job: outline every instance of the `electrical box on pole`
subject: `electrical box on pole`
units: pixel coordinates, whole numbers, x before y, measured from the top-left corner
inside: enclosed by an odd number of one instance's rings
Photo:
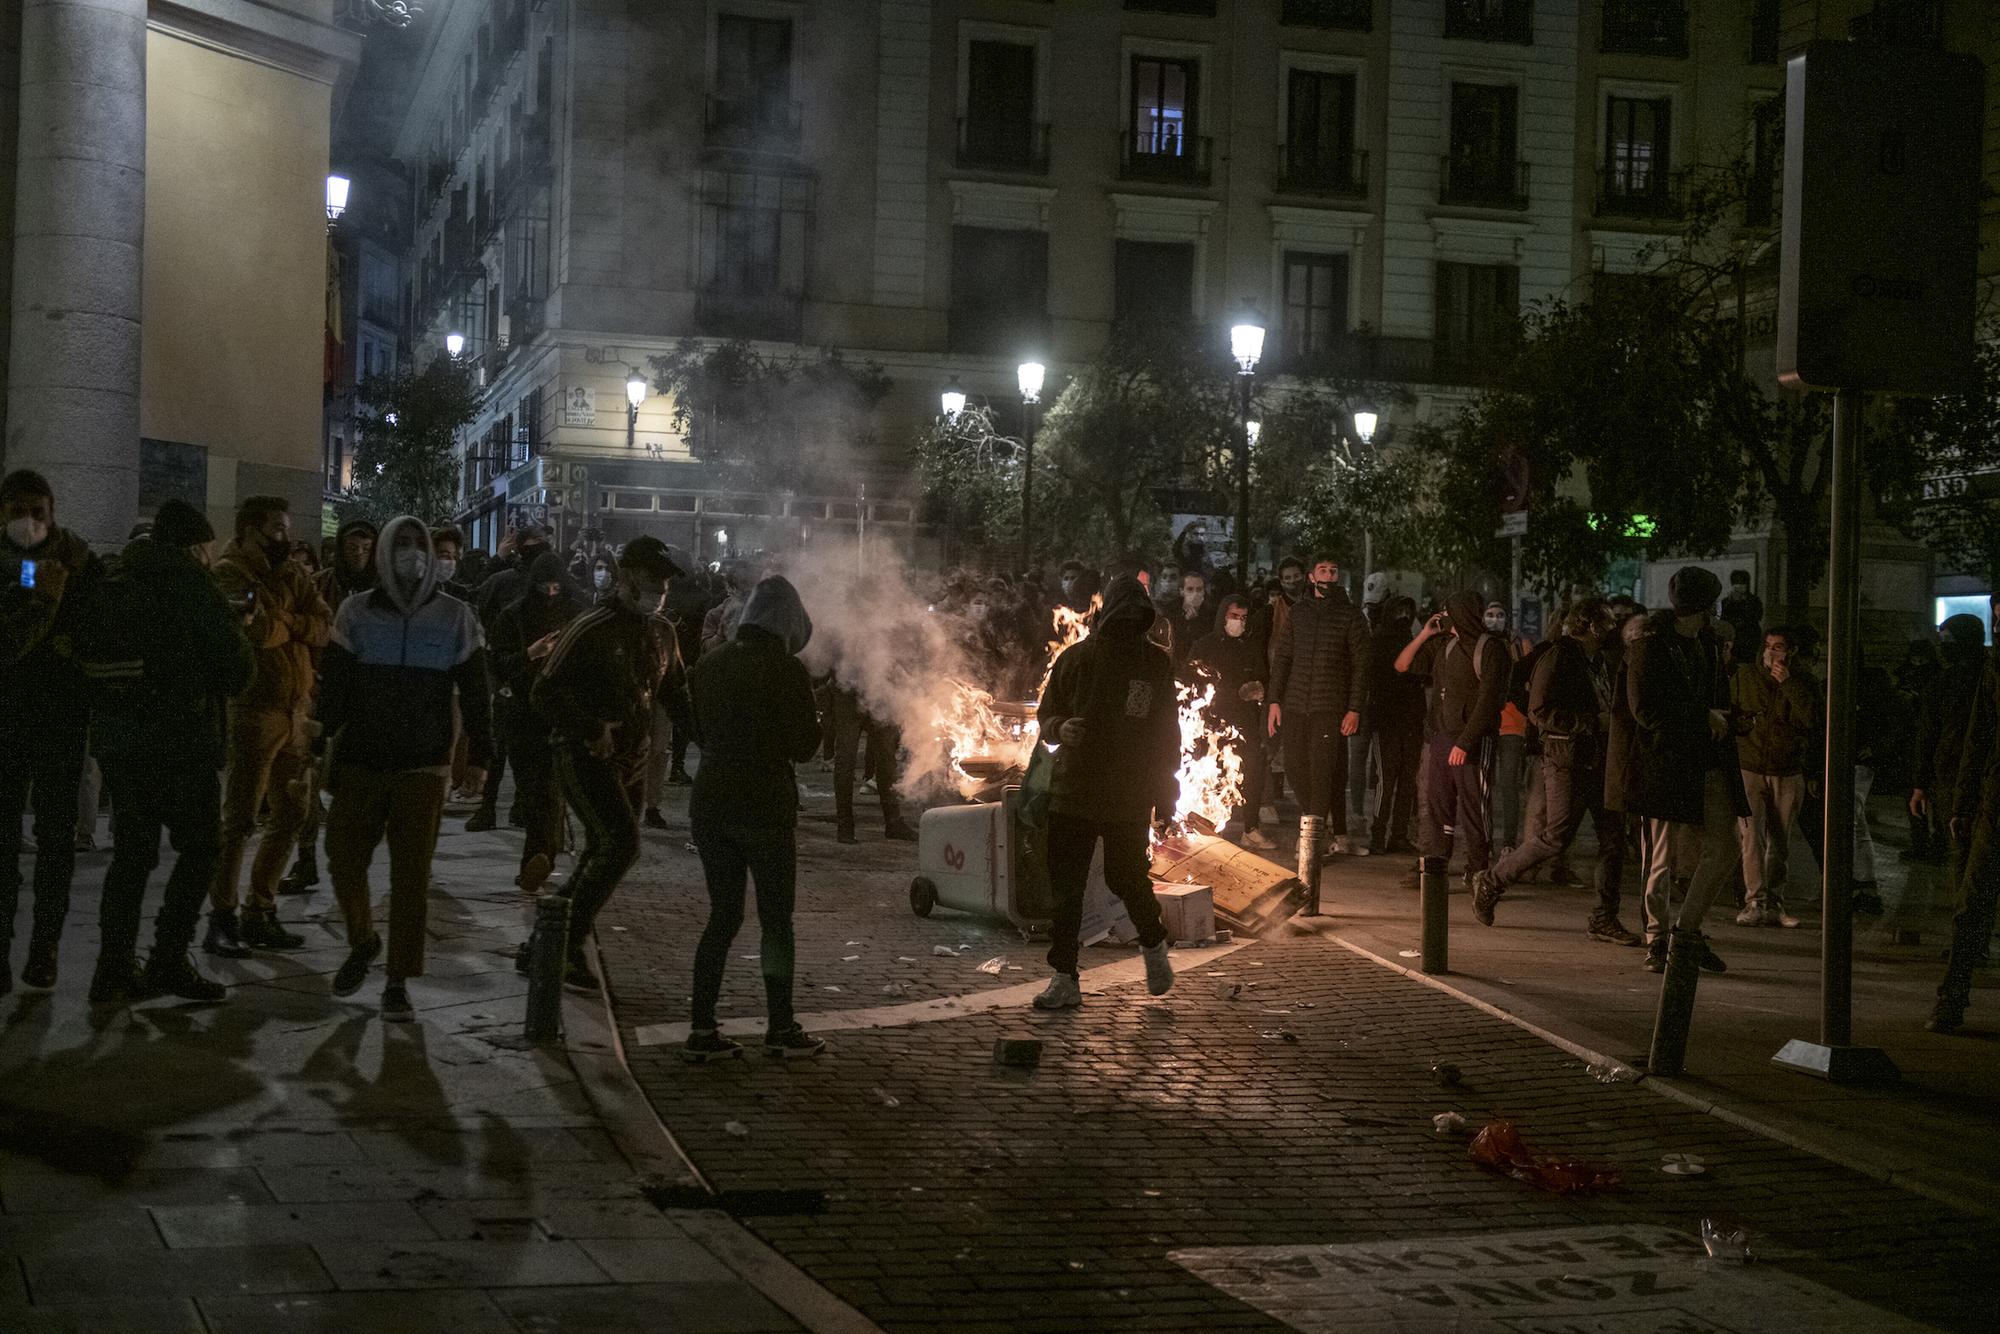
[[[1973,379],[1978,267],[1978,219],[1982,180],[1983,65],[1976,57],[1933,50],[1819,40],[1790,62],[1786,90],[1777,370],[1781,382],[1796,387],[1917,394],[1951,392]]]

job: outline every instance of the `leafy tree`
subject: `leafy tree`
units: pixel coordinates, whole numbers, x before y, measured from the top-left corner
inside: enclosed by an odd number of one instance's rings
[[[651,359],[655,388],[673,398],[675,428],[686,435],[695,457],[718,466],[739,485],[813,491],[844,491],[850,486],[856,465],[868,452],[874,411],[890,389],[890,380],[877,363],[851,364],[834,350],[812,358],[797,351],[768,356],[746,341],[711,346],[694,339],[683,339],[671,353]]]
[[[1253,540],[1272,540],[1279,550],[1334,551],[1358,566],[1364,528],[1372,532],[1375,518],[1367,508],[1353,509],[1348,502],[1355,487],[1384,474],[1384,463],[1395,449],[1394,428],[1380,427],[1372,442],[1360,442],[1353,428],[1353,414],[1366,408],[1386,419],[1391,408],[1413,404],[1415,395],[1401,385],[1335,376],[1307,376],[1288,380],[1282,389],[1272,388],[1258,405],[1261,431],[1251,457],[1251,516]]]
[[[1880,515],[1915,540],[1923,542],[1942,561],[1985,576],[1992,587],[2000,587],[2000,451],[2000,326],[1987,326],[1976,353],[1977,379],[1965,392],[1931,398],[1900,398],[1878,417],[1879,428],[1864,438],[1862,450]]]
[[[357,397],[365,407],[355,413],[354,483],[348,499],[340,506],[343,519],[358,517],[380,523],[401,514],[413,514],[429,522],[450,516],[455,504],[457,469],[453,448],[458,434],[477,414],[481,398],[467,367],[439,356],[419,370],[407,366],[388,375],[372,377],[360,384]]]
[[[965,546],[1007,549],[1010,557],[1018,545],[1021,491],[1022,441],[998,433],[991,408],[969,405],[952,419],[940,418],[919,437],[912,455],[926,502],[925,519],[945,536],[954,553]]]

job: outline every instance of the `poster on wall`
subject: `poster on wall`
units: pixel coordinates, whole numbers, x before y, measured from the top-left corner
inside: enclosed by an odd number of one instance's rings
[[[595,389],[584,385],[572,385],[565,392],[563,402],[563,425],[569,427],[586,427],[594,425],[596,416],[595,403]]]

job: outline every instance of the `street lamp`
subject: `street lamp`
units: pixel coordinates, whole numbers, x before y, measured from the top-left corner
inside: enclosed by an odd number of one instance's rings
[[[465,334],[455,331],[447,333],[445,340],[445,346],[448,357],[455,361],[463,353],[466,343]]]
[[[1371,444],[1379,421],[1378,414],[1371,410],[1363,409],[1353,412],[1352,421],[1354,432],[1361,445],[1366,446]],[[1359,587],[1362,597],[1366,597],[1367,583],[1372,574],[1372,529],[1364,526],[1364,547],[1361,583]]]
[[[330,224],[338,221],[347,209],[351,184],[350,178],[337,174],[329,174],[326,179],[326,197],[325,201],[326,215]]]
[[[1030,567],[1032,546],[1032,482],[1035,434],[1038,422],[1038,407],[1045,378],[1045,365],[1035,361],[1025,361],[1017,367],[1017,381],[1026,412],[1023,459],[1020,570],[1024,572]]]
[[[645,377],[635,370],[626,383],[626,394],[628,402],[628,452],[636,446],[636,425],[639,407],[648,397],[650,386]]]
[[[1363,410],[1353,413],[1353,421],[1356,433],[1361,443],[1365,445],[1371,443],[1378,423],[1378,416],[1374,411]]]
[[[1263,350],[1266,329],[1253,313],[1247,313],[1230,328],[1231,354],[1239,369],[1239,422],[1242,429],[1243,445],[1237,456],[1238,507],[1235,541],[1239,586],[1248,588],[1250,568],[1250,453],[1258,433],[1251,428],[1250,409],[1255,372]]]
[[[954,378],[943,390],[941,396],[941,408],[944,417],[948,423],[955,422],[966,406],[967,396]]]

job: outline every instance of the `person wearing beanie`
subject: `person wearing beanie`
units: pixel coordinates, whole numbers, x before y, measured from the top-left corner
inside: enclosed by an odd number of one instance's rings
[[[1665,972],[1670,949],[1691,949],[1703,969],[1721,973],[1726,967],[1700,930],[1708,908],[1739,860],[1738,821],[1750,813],[1737,755],[1736,724],[1729,692],[1727,651],[1710,625],[1720,580],[1704,567],[1688,564],[1672,575],[1669,586],[1671,610],[1655,613],[1627,654],[1624,707],[1614,708],[1606,783],[1606,806],[1646,821],[1648,855],[1643,878],[1649,937],[1645,966],[1653,972]],[[1676,879],[1690,882],[1677,913],[1669,900]]]
[[[1793,635],[1780,626],[1765,633],[1759,662],[1738,664],[1731,674],[1731,699],[1739,727],[1738,756],[1750,814],[1740,821],[1740,847],[1746,899],[1735,920],[1740,925],[1797,928],[1800,920],[1786,913],[1784,902],[1792,831],[1804,802],[1807,765],[1820,755],[1819,702],[1806,678],[1793,669]]]
[[[222,846],[222,775],[228,701],[249,685],[254,663],[241,621],[208,576],[216,533],[199,509],[171,499],[154,515],[149,535],[127,545],[83,606],[75,642],[78,662],[90,684],[91,744],[111,796],[112,855],[98,912],[101,937],[89,992],[92,1005],[169,995],[214,1002],[227,994],[221,984],[202,976],[187,956]],[[153,948],[142,971],[138,965],[139,923],[148,880],[160,862],[160,831],[172,839],[176,855],[153,930]]]
[[[571,901],[565,985],[588,994],[598,994],[602,984],[590,965],[585,947],[597,915],[639,855],[639,815],[657,700],[678,729],[690,720],[686,677],[673,627],[662,614],[670,582],[684,574],[660,539],[647,535],[631,540],[618,557],[613,585],[593,608],[567,623],[546,658],[529,700],[551,729],[556,786],[583,826],[584,846],[563,892]]]

